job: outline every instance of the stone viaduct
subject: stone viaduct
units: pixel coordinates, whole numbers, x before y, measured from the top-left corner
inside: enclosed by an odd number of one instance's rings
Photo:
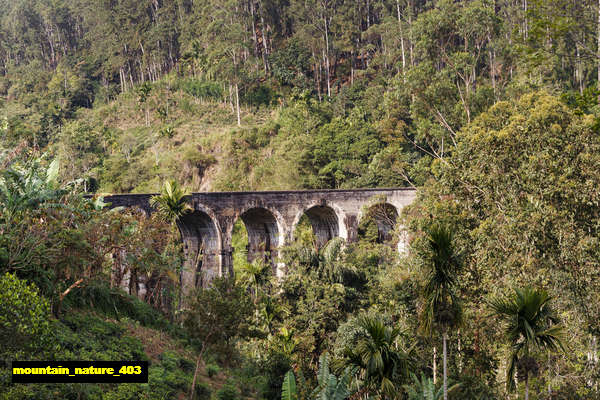
[[[260,257],[270,263],[278,277],[285,273],[285,266],[277,261],[279,248],[293,240],[295,229],[303,215],[308,217],[320,247],[335,236],[351,242],[357,239],[359,222],[364,214],[375,207],[381,212],[372,212],[377,224],[380,238],[387,238],[401,209],[415,199],[415,189],[351,189],[344,190],[269,191],[261,192],[213,192],[193,193],[188,200],[193,210],[180,219],[179,227],[183,237],[186,262],[182,276],[182,286],[188,289],[200,285],[205,286],[213,277],[233,273],[232,247],[231,242],[234,225],[238,218],[242,219],[248,233],[248,260]],[[137,207],[152,213],[149,200],[154,194],[119,194],[105,197],[104,201],[111,203],[111,207]],[[397,248],[402,248],[405,243],[401,239]]]

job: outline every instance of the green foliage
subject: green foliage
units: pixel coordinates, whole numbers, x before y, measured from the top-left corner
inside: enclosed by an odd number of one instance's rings
[[[61,199],[66,193],[65,189],[60,188],[57,182],[59,163],[57,159],[53,160],[47,169],[42,166],[40,159],[35,159],[23,165],[13,165],[0,171],[0,202],[1,210],[0,217],[5,222],[10,222],[22,212],[29,209],[33,209],[42,206],[48,207],[57,206]]]
[[[424,333],[431,334],[433,324],[438,324],[445,328],[459,326],[461,319],[461,309],[460,302],[456,295],[457,278],[460,272],[461,262],[453,244],[453,234],[449,226],[435,224],[428,228],[425,249],[421,256],[426,270],[423,291],[423,298],[424,304],[421,318]]]
[[[358,325],[362,331],[361,335],[355,343],[344,351],[345,363],[350,366],[357,368],[363,387],[388,398],[392,398],[399,395],[402,383],[408,376],[412,362],[410,354],[397,347],[397,342],[400,338],[400,330],[385,325],[381,318],[364,315],[358,318]]]
[[[191,295],[189,306],[184,318],[184,326],[190,336],[203,352],[210,348],[218,348],[226,352],[229,346],[233,346],[234,339],[241,337],[249,337],[253,332],[249,323],[253,309],[252,304],[241,286],[235,285],[234,279],[222,278],[214,278],[210,288],[200,289]]]
[[[206,383],[201,382],[196,385],[195,392],[195,397],[199,400],[209,400],[211,397],[212,392],[210,388]]]
[[[220,367],[219,369],[218,365],[213,364],[209,364],[207,365],[206,366],[206,371],[209,377],[213,377],[219,373],[220,371]]]
[[[323,354],[319,359],[319,368],[317,374],[318,385],[313,392],[313,398],[319,400],[343,400],[349,397],[353,393],[350,389],[350,382],[355,371],[348,367],[347,367],[339,378],[330,372],[329,367],[329,358],[328,354]]]
[[[403,386],[406,391],[408,400],[438,400],[443,399],[443,387],[434,385],[432,378],[428,377],[426,377],[422,372],[419,379],[415,374],[411,374],[412,384]],[[458,384],[451,385],[448,390],[448,393],[453,393],[461,386]]]
[[[238,390],[234,385],[230,383],[226,383],[222,388],[216,391],[216,398],[219,400],[237,400],[241,397]]]
[[[269,60],[271,64],[273,77],[277,79],[281,84],[304,88],[308,86],[308,79],[310,72],[310,52],[298,39],[293,38],[284,46],[278,49],[273,53],[269,55]]]
[[[166,181],[160,195],[153,196],[150,200],[150,205],[155,208],[161,217],[166,221],[173,223],[177,222],[184,214],[190,210],[190,207],[187,203],[186,197],[187,195],[176,181]]]
[[[359,341],[352,319],[363,309],[414,333],[421,315],[427,338],[414,334],[419,356],[412,371],[431,371],[433,350],[441,345],[432,327],[441,327],[450,350],[448,364],[463,398],[505,396],[495,377],[505,371],[499,329],[482,304],[513,287],[544,287],[556,295],[552,301],[569,330],[571,353],[536,354],[540,373],[531,388],[554,398],[597,398],[599,316],[598,175],[597,2],[527,0],[523,2],[457,1],[235,1],[230,0],[137,2],[133,1],[0,0],[0,268],[36,284],[59,316],[84,308],[147,326],[164,326],[159,309],[170,318],[181,257],[171,231],[156,219],[106,212],[99,201],[92,204],[63,189],[88,191],[156,192],[164,181],[175,180],[190,190],[235,190],[374,187],[414,185],[421,188],[419,200],[406,214],[414,252],[399,260],[388,246],[377,221],[364,219],[359,227],[359,242],[344,245],[336,239],[320,249],[307,229],[290,248],[280,252],[290,272],[281,282],[267,281],[267,265],[252,265],[246,280],[250,325],[267,337],[239,344],[243,357],[260,366],[259,397],[278,398],[284,371],[293,363],[300,377],[305,372],[312,389],[319,357],[327,351],[342,356],[335,344]],[[174,372],[173,360],[166,356],[152,377],[160,386],[126,385],[107,389],[106,398],[179,397],[191,380]],[[53,392],[51,386],[11,388],[8,398],[99,398],[101,389],[72,385]],[[182,193],[157,205],[171,224],[185,212]],[[37,157],[44,151],[61,161],[57,180],[55,164],[19,160],[25,153]],[[236,239],[236,272],[247,266],[242,229]],[[123,284],[123,275],[131,276],[130,297],[108,286]],[[91,320],[91,327],[112,337],[113,329]],[[452,226],[452,236],[433,232],[440,226]],[[148,284],[146,294],[137,293],[138,283]],[[233,355],[236,346],[227,346],[225,353]],[[425,237],[434,233],[436,247]]]
[[[70,360],[113,360],[126,359],[149,360],[141,340],[132,336],[132,332],[140,329],[139,325],[131,325],[131,321],[118,322],[98,314],[73,309],[60,321],[50,321],[50,333],[54,343],[52,347],[47,343],[38,346],[46,349],[46,354],[34,353],[26,357],[37,357],[47,359]],[[174,353],[164,352],[156,362],[150,361],[148,384],[92,385],[68,384],[40,384],[25,390],[10,384],[10,369],[3,369],[0,378],[0,392],[8,398],[23,399],[35,397],[51,398],[128,399],[140,399],[173,398],[184,392],[191,381],[193,370],[182,368],[182,359]],[[160,332],[163,338],[167,337],[164,332]],[[18,358],[25,356],[24,352]],[[5,370],[9,375],[4,375]]]
[[[295,376],[292,369],[285,374],[282,386],[282,391],[281,400],[297,400],[298,398]]]
[[[217,82],[207,81],[203,81],[192,79],[188,79],[186,80],[178,81],[177,85],[179,89],[196,98],[202,99],[209,100],[209,99],[219,101],[223,96],[223,87]]]
[[[266,399],[273,400],[280,400],[282,393],[282,388],[285,375],[291,368],[291,361],[290,356],[274,350],[269,351],[262,357],[254,361],[248,365],[249,371],[252,375],[258,375],[260,378],[256,385],[259,394]]]
[[[278,96],[270,87],[262,85],[257,85],[259,86],[254,86],[248,89],[244,95],[243,100],[249,105],[256,107],[265,106],[269,107],[275,105],[277,100]]]
[[[505,329],[506,338],[511,348],[511,353],[508,361],[507,376],[507,386],[514,391],[514,378],[516,371],[521,379],[527,379],[529,374],[536,375],[539,368],[536,361],[532,356],[535,350],[548,350],[553,351],[564,350],[563,341],[564,327],[558,324],[558,318],[550,306],[551,298],[546,291],[531,288],[515,289],[514,297],[508,298],[497,298],[490,300],[490,306],[496,315],[507,322]]]
[[[6,358],[28,356],[51,351],[52,337],[50,318],[50,304],[39,292],[36,287],[18,278],[13,274],[5,273],[0,279],[0,355]]]
[[[454,226],[454,246],[463,256],[462,274],[456,289],[463,301],[464,319],[479,321],[473,329],[474,360],[483,352],[510,360],[513,353],[500,345],[505,342],[496,318],[489,319],[489,313],[481,306],[487,299],[520,287],[542,287],[554,294],[553,304],[570,332],[570,347],[584,349],[589,346],[589,335],[596,335],[595,323],[589,323],[598,316],[595,260],[597,235],[595,207],[596,193],[593,182],[600,181],[594,166],[598,155],[592,149],[598,147],[594,115],[577,115],[557,98],[545,92],[526,94],[518,101],[499,102],[484,113],[462,132],[453,155],[436,166],[438,183],[423,190],[420,205],[411,209],[409,223],[415,231],[422,231],[434,221]],[[531,375],[531,385],[537,387],[543,380],[556,382],[555,368],[572,368],[579,363],[573,351],[540,358],[523,361],[523,371],[538,364],[538,377]],[[572,377],[561,381],[557,386],[586,386],[581,378]],[[592,388],[580,391],[580,397],[592,396]],[[504,375],[509,366],[500,364],[500,374]],[[524,379],[530,374],[520,374]]]
[[[108,287],[104,281],[94,281],[84,287],[74,289],[72,296],[68,297],[64,306],[66,310],[72,307],[78,309],[91,309],[100,311],[117,319],[126,318],[136,321],[145,326],[160,328],[164,328],[168,325],[165,316],[145,302],[134,296],[129,295],[120,289]]]

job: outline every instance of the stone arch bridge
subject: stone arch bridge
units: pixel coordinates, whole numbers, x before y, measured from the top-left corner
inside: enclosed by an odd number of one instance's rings
[[[392,189],[305,190],[301,191],[225,192],[207,192],[191,194],[188,200],[193,209],[180,220],[179,227],[183,237],[186,262],[182,276],[182,286],[187,289],[201,285],[205,286],[213,277],[233,273],[232,247],[231,243],[234,224],[241,217],[248,233],[248,260],[261,257],[272,264],[275,273],[279,276],[285,273],[285,266],[277,262],[279,247],[292,241],[295,229],[304,214],[308,217],[320,247],[336,236],[351,242],[357,239],[359,222],[365,213],[375,207],[379,210],[372,213],[376,221],[380,238],[388,238],[401,208],[413,202],[416,192],[412,189]],[[118,194],[105,197],[104,201],[110,202],[112,207],[136,207],[152,213],[149,201],[153,194]],[[400,240],[399,249],[405,244]]]

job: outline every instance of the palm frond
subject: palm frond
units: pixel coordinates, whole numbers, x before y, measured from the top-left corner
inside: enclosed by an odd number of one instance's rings
[[[186,201],[187,194],[178,184],[176,181],[166,181],[159,195],[153,196],[150,200],[150,204],[158,213],[162,219],[168,222],[175,223],[184,215],[192,209]]]
[[[521,357],[531,357],[530,353],[534,350],[564,350],[563,339],[564,328],[557,323],[558,319],[550,305],[551,297],[544,289],[524,288],[515,288],[512,297],[502,298],[498,297],[487,301],[493,313],[502,319],[505,324],[505,334],[512,348],[508,362],[507,377],[507,385],[509,390],[515,390],[514,379],[517,363]]]

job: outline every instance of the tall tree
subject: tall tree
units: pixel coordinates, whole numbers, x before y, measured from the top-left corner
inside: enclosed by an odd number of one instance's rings
[[[443,344],[443,378],[444,400],[447,400],[448,391],[447,376],[447,344],[449,331],[461,324],[462,314],[462,309],[457,291],[457,283],[459,278],[461,263],[453,242],[453,233],[449,226],[442,224],[433,224],[427,231],[425,248],[421,256],[425,269],[425,280],[422,292],[423,301],[420,319],[423,331],[430,335],[435,325],[441,329]]]
[[[207,350],[218,348],[222,350],[228,350],[234,345],[233,341],[237,338],[249,337],[253,331],[250,326],[250,319],[253,307],[243,288],[235,285],[234,279],[229,278],[215,278],[210,288],[200,289],[192,295],[189,308],[184,317],[184,326],[198,348],[198,353],[194,375],[190,391],[190,400],[194,399],[194,392],[199,368],[204,362],[203,358]]]

